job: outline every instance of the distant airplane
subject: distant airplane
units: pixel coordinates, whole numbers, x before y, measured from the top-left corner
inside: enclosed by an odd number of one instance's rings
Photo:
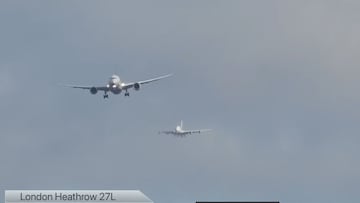
[[[211,131],[211,129],[207,129],[193,130],[183,130],[183,122],[182,119],[179,126],[176,126],[175,130],[171,131],[160,131],[159,134],[163,133],[164,134],[171,134],[177,136],[185,136],[189,134],[197,133],[201,134],[200,133],[204,132]]]
[[[166,78],[171,76],[173,74],[169,74],[167,75],[166,75],[151,79],[137,82],[125,83],[121,81],[119,76],[117,75],[112,75],[109,80],[107,85],[105,86],[98,86],[100,87],[92,86],[86,86],[66,85],[73,88],[76,88],[89,90],[91,94],[95,94],[99,91],[104,91],[103,99],[104,97],[104,99],[109,97],[107,92],[110,92],[114,94],[119,94],[123,91],[125,91],[125,96],[130,96],[130,94],[127,89],[133,88],[136,90],[140,89],[141,85],[156,81],[162,79]]]

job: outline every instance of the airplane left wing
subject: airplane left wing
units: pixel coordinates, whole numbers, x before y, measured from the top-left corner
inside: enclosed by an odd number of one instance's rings
[[[151,79],[137,82],[128,83],[124,83],[122,86],[123,89],[128,89],[133,87],[137,85],[140,85],[150,83],[156,81],[172,76],[172,74],[168,74],[168,75],[161,76],[156,78]],[[135,88],[137,88],[136,86]]]
[[[198,134],[205,132],[211,131],[211,129],[199,129],[201,130],[196,130],[186,131],[186,133],[191,134],[196,133],[200,133]]]

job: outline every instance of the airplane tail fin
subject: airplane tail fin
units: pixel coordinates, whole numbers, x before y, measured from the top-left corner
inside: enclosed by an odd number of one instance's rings
[[[181,120],[180,124],[180,128],[183,129],[183,120]]]

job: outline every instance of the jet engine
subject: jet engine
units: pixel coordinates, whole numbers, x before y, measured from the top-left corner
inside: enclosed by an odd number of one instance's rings
[[[98,90],[97,89],[96,87],[91,87],[90,90],[91,95],[92,94],[96,94]]]
[[[140,84],[139,83],[135,83],[134,85],[134,89],[138,91],[140,88]]]

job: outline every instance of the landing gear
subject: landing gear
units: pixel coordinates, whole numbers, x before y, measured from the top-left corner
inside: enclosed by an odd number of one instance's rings
[[[109,98],[109,96],[106,91],[103,96],[104,99]]]
[[[130,96],[130,93],[127,92],[123,95],[127,96]]]

